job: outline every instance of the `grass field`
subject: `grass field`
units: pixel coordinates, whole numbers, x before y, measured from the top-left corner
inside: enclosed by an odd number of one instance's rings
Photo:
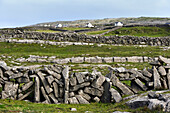
[[[65,27],[60,29],[73,31],[77,30],[90,29],[92,28],[86,28],[74,27]]]
[[[150,110],[146,107],[135,109],[129,109],[129,107],[124,104],[124,102],[114,104],[114,103],[107,104],[101,103],[82,104],[48,104],[34,103],[22,101],[15,100],[7,100],[9,99],[4,100],[0,99],[0,112],[2,113],[15,112],[20,113],[18,112],[29,113],[27,112],[36,113],[56,113],[60,112],[61,113],[71,112],[70,108],[75,108],[77,109],[76,113],[86,113],[84,112],[89,111],[91,113],[105,113],[117,111],[126,111],[136,113],[156,113],[159,111]]]
[[[170,36],[170,27],[123,27],[123,28],[113,31],[107,34],[105,34],[105,36],[118,35],[127,35],[138,36],[142,36],[157,37],[161,37]]]
[[[87,32],[84,34],[90,35],[94,35],[101,34],[108,31],[109,30],[101,30],[99,31],[95,31]]]
[[[59,31],[47,30],[37,30],[35,31],[39,32],[52,33],[57,33],[61,31]]]
[[[29,55],[51,56],[56,56],[59,58],[75,57],[80,56],[94,56],[109,57],[117,56],[121,57],[136,56],[143,56],[156,57],[160,55],[167,57],[170,57],[170,50],[163,51],[163,50],[158,47],[150,46],[146,47],[130,46],[114,46],[110,45],[98,47],[97,45],[90,46],[84,46],[72,45],[64,47],[49,45],[45,45],[41,46],[40,44],[20,44],[10,43],[0,42],[0,55],[12,56],[19,57],[26,57]]]

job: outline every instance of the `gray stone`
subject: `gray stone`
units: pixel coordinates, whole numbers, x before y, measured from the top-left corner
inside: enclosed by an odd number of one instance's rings
[[[61,67],[57,65],[53,65],[53,66],[48,67],[53,71],[59,74],[62,72],[62,67]],[[60,74],[60,76],[61,76],[61,75]],[[58,78],[57,77],[57,79],[58,79]],[[59,77],[59,79],[60,79],[60,78]]]
[[[101,75],[99,76],[98,77],[96,80],[94,80],[91,86],[95,88],[97,88],[101,87],[101,86],[104,82],[105,81],[105,77]]]
[[[30,82],[26,84],[21,87],[22,91],[26,91],[28,89],[32,86],[34,82],[32,81],[30,81]],[[20,92],[19,91],[19,93],[20,93]]]
[[[146,91],[148,88],[138,79],[134,80],[134,82],[144,91]]]
[[[45,89],[49,95],[53,90],[52,91],[52,87],[51,89],[45,78],[43,74],[44,73],[38,72],[37,74],[41,80]]]
[[[40,102],[40,81],[38,77],[36,75],[35,80],[35,84],[34,97],[34,101],[36,102]]]
[[[84,93],[83,90],[79,90],[78,93],[80,95],[87,100],[90,101],[91,97],[87,94]]]
[[[84,61],[84,57],[72,57],[71,60],[72,63],[83,63]]]
[[[159,72],[161,76],[166,76],[166,71],[164,67],[162,66],[161,65],[158,69],[158,73]]]
[[[161,63],[158,61],[154,61],[150,63],[150,65],[157,66],[161,66]]]
[[[75,96],[74,92],[70,92],[69,95],[69,97],[74,97]]]
[[[98,89],[89,87],[85,87],[84,92],[88,94],[91,94],[92,95],[101,97],[103,93],[104,92]]]
[[[170,90],[170,70],[169,68],[167,76],[167,81],[168,87]]]
[[[67,65],[62,72],[62,74],[64,78],[64,79],[68,79],[69,77],[69,67]]]
[[[161,78],[160,79],[160,80],[162,84],[162,88],[164,89],[168,89],[168,87],[166,82],[167,81]]]
[[[21,77],[16,79],[18,83],[26,83],[30,82],[30,81],[29,77]]]
[[[111,101],[111,92],[109,91],[111,87],[110,82],[106,82],[108,81],[104,82],[103,87],[104,87],[104,91],[101,98],[101,102],[106,103],[110,103]]]
[[[166,105],[165,112],[170,112],[170,100]]]
[[[55,82],[51,83],[53,84],[54,92],[55,97],[58,98],[59,96],[59,91],[58,84]]]
[[[161,101],[157,99],[149,99],[149,103],[148,108],[152,110],[156,109],[158,107],[164,111],[165,111],[166,107],[166,102]]]
[[[158,58],[159,61],[167,64],[170,64],[170,60],[164,57],[160,56]]]
[[[28,92],[24,95],[22,96],[17,100],[22,100],[28,96],[34,91],[32,90]]]
[[[70,80],[70,85],[73,86],[77,85],[77,82],[76,77],[71,77]]]
[[[48,102],[48,103],[52,103],[51,102],[43,87],[44,86],[41,86],[41,90],[42,94],[44,97]]]
[[[154,85],[154,89],[161,89],[160,75],[159,74],[156,68],[155,67],[154,65],[153,67],[153,73]]]
[[[84,82],[84,78],[83,80],[84,77],[83,74],[79,73],[76,73],[76,77],[79,84],[83,83]]]
[[[3,78],[3,72],[1,68],[0,69],[0,78]]]
[[[79,103],[76,97],[71,97],[73,98],[68,98],[68,102],[71,104],[79,104]]]
[[[132,99],[127,102],[126,101],[126,106],[127,104],[130,108],[135,109],[141,107],[148,106],[149,105],[149,101],[147,96],[143,96],[145,97],[139,97]]]
[[[44,67],[44,69],[48,74],[53,76],[54,77],[58,79],[61,79],[61,75],[57,73],[55,73],[55,72],[50,70],[46,67]]]
[[[141,71],[142,74],[147,77],[151,78],[152,77],[152,73],[151,73],[145,69]]]
[[[90,82],[85,82],[83,83],[70,88],[70,91],[76,91],[80,89],[81,88],[83,88],[90,85]]]
[[[111,102],[119,102],[123,99],[122,98],[118,91],[112,88],[109,90],[111,94]]]
[[[65,84],[57,79],[54,79],[57,84],[59,84],[60,87],[63,87],[64,85]]]
[[[123,94],[128,95],[133,95],[134,93],[127,87],[122,83],[121,83],[117,77],[113,74],[113,71],[111,71],[110,74],[111,78],[110,78],[112,82],[113,85],[120,89],[123,93]]]
[[[62,98],[63,98],[64,94],[64,88],[63,87],[59,87],[59,97]]]
[[[153,87],[154,86],[154,82],[148,82],[145,84],[149,87]]]
[[[54,77],[52,76],[47,76],[46,78],[49,84],[52,85],[53,80],[54,82]]]
[[[89,104],[89,102],[80,95],[76,95],[76,97],[80,104]]]
[[[49,96],[53,101],[55,104],[58,104],[58,100],[54,97],[53,93],[50,93]]]
[[[94,97],[96,98],[93,98],[93,101],[98,103],[99,101],[100,103],[100,99],[98,97]]]
[[[64,91],[64,103],[68,104],[69,92],[70,91]]]

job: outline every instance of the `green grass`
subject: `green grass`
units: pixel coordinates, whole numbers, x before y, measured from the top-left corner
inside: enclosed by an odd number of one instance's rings
[[[101,34],[108,31],[109,30],[101,30],[99,31],[95,31],[87,32],[84,34],[90,35],[94,35]]]
[[[129,109],[129,107],[124,104],[124,102],[114,104],[114,103],[105,104],[103,103],[92,103],[87,105],[85,104],[52,104],[48,104],[34,103],[22,101],[15,100],[11,100],[7,99],[3,100],[1,98],[0,103],[1,103],[0,107],[0,111],[1,113],[12,112],[18,112],[29,113],[27,112],[38,113],[42,112],[45,113],[59,113],[57,112],[66,113],[71,112],[70,109],[71,108],[75,108],[77,109],[76,113],[84,113],[86,111],[90,111],[94,113],[102,113],[118,111],[128,111],[134,113],[141,112],[139,113],[145,112],[150,113],[157,112],[159,111],[150,110],[146,107],[135,109]]]
[[[158,47],[151,46],[145,47],[126,46],[112,46],[110,45],[99,47],[97,45],[89,46],[91,45],[87,46],[71,45],[70,46],[62,47],[51,45],[45,45],[41,46],[38,44],[20,44],[10,43],[0,42],[0,55],[12,56],[19,57],[28,57],[28,55],[32,55],[49,56],[56,56],[59,58],[75,57],[84,55],[85,56],[92,56],[109,57],[117,56],[121,57],[136,56],[143,56],[156,57],[160,55],[167,57],[170,57],[170,50],[163,51],[163,50]]]
[[[85,28],[73,27],[65,27],[61,29],[65,30],[69,30],[72,31],[79,30],[90,29],[92,28]]]
[[[170,36],[170,27],[124,27],[122,28],[121,28],[117,30],[111,32],[107,34],[105,34],[105,36],[118,35],[127,35],[138,36],[142,36],[157,37],[161,37]]]
[[[37,30],[35,31],[39,32],[52,33],[57,33],[61,31],[59,31],[47,30]]]

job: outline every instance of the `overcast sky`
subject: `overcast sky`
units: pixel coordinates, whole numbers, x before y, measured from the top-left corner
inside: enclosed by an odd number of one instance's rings
[[[92,19],[114,18],[123,17],[136,17],[145,16],[166,17],[170,17],[170,0],[0,0],[0,28],[5,27],[16,27],[30,25],[45,22],[61,21],[66,20]]]

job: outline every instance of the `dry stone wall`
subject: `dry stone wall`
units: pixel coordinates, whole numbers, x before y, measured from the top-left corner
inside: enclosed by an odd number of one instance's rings
[[[126,36],[108,36],[110,37],[102,36],[91,36],[83,34],[69,33],[48,33],[32,32],[16,30],[0,30],[0,34],[1,34],[0,38],[22,38],[27,39],[44,40],[51,40],[62,41],[79,42],[96,43],[114,44],[134,45],[144,44],[146,45],[163,46],[170,46],[170,38],[168,37],[157,37],[153,38],[149,37],[144,37]]]
[[[141,91],[146,91],[156,89],[170,89],[170,60],[161,56],[157,60],[150,63],[153,66],[152,69],[136,70],[133,69],[117,68],[110,67],[110,73],[104,76],[99,72],[97,72],[94,68],[93,72],[71,72],[71,70],[68,66],[56,65],[43,66],[40,68],[30,68],[28,69],[24,67],[17,68],[13,67],[8,67],[5,62],[0,62],[0,82],[1,94],[0,92],[1,99],[27,100],[32,102],[45,103],[52,103],[56,104],[60,103],[77,104],[88,104],[91,102],[101,102],[105,103],[116,102],[120,102],[123,95],[131,95],[136,94]],[[129,85],[120,81],[131,81],[131,84]]]

